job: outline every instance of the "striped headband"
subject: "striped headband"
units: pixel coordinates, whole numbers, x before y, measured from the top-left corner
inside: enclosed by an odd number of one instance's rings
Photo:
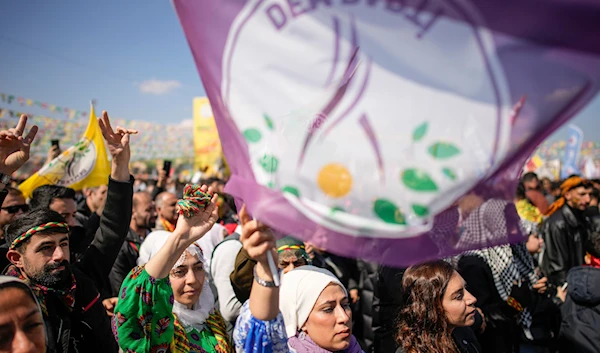
[[[52,229],[66,229],[69,233],[69,228],[67,223],[61,222],[49,222],[39,226],[31,228],[26,232],[22,234],[13,241],[10,246],[10,249],[13,250],[17,248],[24,242],[32,236],[37,233],[45,230]]]
[[[283,245],[277,249],[278,252],[282,252],[288,250],[305,250],[305,246],[303,245]]]

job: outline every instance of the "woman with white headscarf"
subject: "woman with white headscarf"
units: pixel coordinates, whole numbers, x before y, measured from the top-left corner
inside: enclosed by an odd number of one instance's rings
[[[123,283],[119,295],[119,301],[115,309],[115,322],[119,344],[123,351],[148,352],[167,352],[228,353],[233,351],[226,329],[224,320],[215,308],[215,300],[206,277],[202,250],[196,242],[211,229],[218,217],[217,207],[214,205],[217,195],[203,186],[200,190],[207,195],[212,195],[210,202],[201,208],[191,217],[179,217],[175,230],[169,236],[154,245],[148,264],[134,268]]]
[[[0,276],[0,326],[3,330],[0,334],[0,352],[20,352],[25,353],[46,352],[46,336],[44,323],[40,306],[32,290],[23,281],[11,276]]]
[[[347,291],[336,277],[327,270],[308,265],[296,268],[282,276],[281,289],[275,286],[269,267],[267,258],[270,250],[274,254],[275,241],[271,232],[259,222],[251,220],[243,208],[239,215],[243,225],[241,240],[249,256],[258,262],[254,270],[254,281],[249,301],[243,306],[234,331],[234,340],[237,352],[285,353],[289,352],[302,353],[322,353],[335,352],[358,353],[363,352],[352,334],[352,313]]]

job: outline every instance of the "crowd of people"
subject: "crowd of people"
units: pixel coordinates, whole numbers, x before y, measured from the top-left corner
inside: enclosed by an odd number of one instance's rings
[[[27,117],[22,115],[16,127],[0,133],[0,352],[199,352],[272,352],[425,353],[600,352],[600,213],[598,209],[600,181],[573,176],[561,181],[540,180],[532,172],[522,176],[513,202],[497,202],[501,207],[487,207],[489,213],[504,211],[507,204],[514,206],[520,218],[519,229],[526,236],[523,242],[467,251],[457,256],[400,268],[344,257],[289,236],[281,238],[265,224],[252,218],[245,206],[238,209],[232,197],[224,193],[225,180],[207,177],[186,188],[161,171],[155,184],[133,177],[130,170],[130,140],[138,131],[112,127],[106,111],[98,121],[111,157],[111,172],[104,185],[77,191],[63,186],[47,185],[37,188],[28,201],[9,178],[29,159],[29,150],[38,128],[27,128]],[[271,256],[276,260],[277,271],[268,263]]]

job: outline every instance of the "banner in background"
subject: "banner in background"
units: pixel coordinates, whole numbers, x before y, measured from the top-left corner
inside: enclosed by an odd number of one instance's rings
[[[577,164],[579,157],[583,140],[583,131],[578,127],[574,125],[569,125],[568,130],[568,138],[567,143],[565,149],[565,154],[562,163],[561,174],[561,178],[565,179],[574,174],[580,174],[580,169]]]
[[[88,125],[83,137],[78,143],[64,151],[56,158],[46,165],[36,173],[22,183],[19,188],[23,193],[26,198],[30,197],[35,189],[41,186],[49,184],[70,187],[76,190],[80,190],[87,187],[94,187],[107,184],[111,169],[104,140],[94,111],[94,107],[92,105]]]
[[[600,50],[596,41],[600,34],[600,3],[557,0],[539,5],[538,0],[511,0],[492,2],[482,0],[401,2],[335,1],[292,2],[281,0],[233,1],[173,0],[214,112],[223,150],[233,174],[225,190],[244,201],[254,217],[281,232],[294,235],[337,254],[368,259],[392,265],[406,265],[486,246],[524,240],[512,202],[518,174],[536,146],[592,99],[600,87]]]
[[[193,118],[194,128],[193,132],[194,146],[194,168],[196,171],[200,170],[205,171],[204,175],[212,175],[218,171],[221,161],[221,144],[209,100],[205,97],[195,97],[193,103]]]

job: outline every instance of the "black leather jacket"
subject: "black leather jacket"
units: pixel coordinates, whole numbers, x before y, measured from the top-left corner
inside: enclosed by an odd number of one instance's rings
[[[551,283],[557,286],[562,286],[566,281],[568,271],[572,268],[583,264],[585,252],[583,246],[589,234],[591,225],[589,218],[579,211],[571,209],[567,204],[554,213],[543,223],[541,233],[545,244],[545,248],[540,267]]]

